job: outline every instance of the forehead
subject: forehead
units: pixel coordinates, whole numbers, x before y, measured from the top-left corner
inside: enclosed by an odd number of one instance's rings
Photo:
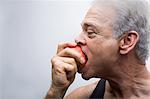
[[[113,23],[114,16],[115,14],[115,10],[110,7],[102,7],[104,6],[100,7],[97,7],[93,5],[88,11],[82,23],[82,25],[86,24],[95,25],[99,27],[106,26],[104,25],[109,25]]]

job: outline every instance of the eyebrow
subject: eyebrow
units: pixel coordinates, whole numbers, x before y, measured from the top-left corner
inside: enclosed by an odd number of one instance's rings
[[[91,23],[84,22],[86,23],[81,23],[81,25],[83,28],[86,27],[90,26],[96,29],[96,28],[95,24]]]
[[[90,22],[82,22],[81,24],[82,28],[89,27],[89,26],[93,28],[97,31],[101,32],[102,31],[102,27],[101,27],[94,23]]]

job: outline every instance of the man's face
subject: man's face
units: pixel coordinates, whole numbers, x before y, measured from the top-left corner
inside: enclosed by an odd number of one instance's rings
[[[108,67],[109,68],[113,68],[112,65],[117,59],[118,53],[118,41],[112,37],[112,28],[111,24],[113,20],[115,12],[112,9],[108,8],[100,7],[102,8],[91,7],[87,13],[82,23],[82,30],[83,30],[80,35],[75,41],[80,45],[83,51],[86,55],[88,59],[87,63],[85,65],[82,69],[78,70],[81,72],[82,76],[84,79],[88,79],[92,77],[99,77],[104,74],[103,73],[107,72]]]

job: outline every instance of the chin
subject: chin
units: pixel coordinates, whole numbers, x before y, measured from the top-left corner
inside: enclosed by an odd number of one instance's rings
[[[84,80],[88,80],[93,77],[90,77],[90,75],[81,74],[81,75]]]

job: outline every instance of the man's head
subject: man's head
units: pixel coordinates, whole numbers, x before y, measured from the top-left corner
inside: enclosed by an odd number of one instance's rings
[[[88,79],[93,76],[97,76],[98,73],[103,73],[100,76],[105,74],[105,72],[111,72],[112,68],[115,70],[115,67],[111,67],[117,63],[119,64],[120,59],[131,57],[131,59],[139,60],[140,62],[145,63],[145,61],[148,57],[148,39],[150,32],[149,34],[148,13],[147,2],[143,0],[97,0],[95,1],[94,1],[92,6],[87,13],[84,20],[83,21],[82,26],[83,30],[80,36],[76,40],[76,42],[80,45],[87,56],[88,57],[88,61],[84,68],[83,69],[83,75],[82,73],[83,78]]]
[[[113,21],[112,25],[113,29],[113,36],[116,38],[118,38],[124,34],[130,32],[130,31],[134,31],[138,33],[139,37],[139,39],[136,45],[136,53],[138,57],[141,61],[145,62],[145,61],[148,57],[148,39],[150,34],[149,25],[150,27],[148,20],[149,22],[149,14],[148,1],[146,0],[106,0],[95,0],[93,6],[101,7],[100,6],[110,7],[116,11],[116,15],[114,20]]]

